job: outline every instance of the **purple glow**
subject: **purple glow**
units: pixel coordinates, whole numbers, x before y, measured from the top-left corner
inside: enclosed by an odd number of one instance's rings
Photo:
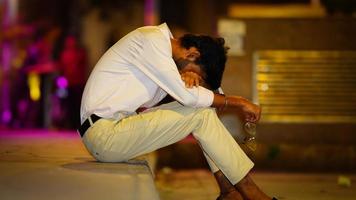
[[[67,90],[63,88],[59,88],[56,92],[56,95],[60,98],[66,98],[68,95],[68,91]]]
[[[17,15],[18,11],[18,0],[5,0],[3,3],[4,7],[5,7],[3,20],[2,23],[3,26],[9,26],[15,22],[16,20]]]
[[[36,56],[38,52],[38,50],[36,46],[34,45],[32,45],[28,48],[28,52],[30,56]]]
[[[7,123],[9,123],[10,122],[12,118],[12,114],[9,110],[5,110],[2,114],[2,122]]]
[[[28,107],[28,102],[25,100],[21,100],[18,102],[18,106],[17,107],[19,112],[23,113],[26,112],[26,111]]]
[[[10,76],[11,60],[13,56],[13,50],[12,45],[9,41],[5,40],[0,42],[0,46],[2,50],[0,60],[2,60],[1,65],[3,74],[4,80],[2,80],[1,94],[2,98],[0,99],[0,103],[1,121],[4,123],[9,123],[12,118],[12,114],[10,110],[10,83],[9,85]],[[7,31],[9,27],[15,24],[17,15],[18,4],[18,0],[7,0],[3,2],[4,10],[2,21],[2,27],[3,31]]]
[[[3,76],[1,91],[1,97],[0,102],[1,100],[0,112],[2,112],[1,121],[2,122],[6,124],[6,123],[10,122],[12,116],[10,110],[10,97],[9,74],[11,59],[12,55],[11,50],[11,46],[9,42],[3,42],[2,45],[2,63],[0,63],[0,66],[2,66]]]
[[[50,139],[58,140],[58,138],[71,138],[76,139],[79,137],[77,132],[76,131],[66,130],[59,131],[40,129],[13,129],[0,129],[0,139],[3,138],[16,138],[20,137],[29,138],[42,138],[47,140]]]
[[[145,0],[144,7],[144,24],[147,25],[155,25],[157,16],[157,4],[156,0]]]
[[[65,77],[61,76],[57,78],[56,83],[59,88],[67,88],[68,86],[68,81]]]
[[[11,58],[12,58],[11,46],[9,42],[4,42],[2,45],[2,61],[3,69],[7,71],[10,69]]]

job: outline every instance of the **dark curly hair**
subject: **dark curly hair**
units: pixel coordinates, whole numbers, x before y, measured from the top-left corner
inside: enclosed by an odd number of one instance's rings
[[[203,71],[207,74],[206,80],[207,84],[214,90],[218,89],[220,87],[223,74],[225,68],[225,64],[227,59],[227,51],[229,48],[225,46],[225,40],[222,38],[214,38],[209,36],[203,35],[186,34],[179,38],[181,46],[187,49],[191,47],[196,47],[200,53],[200,57],[194,62],[202,67]]]

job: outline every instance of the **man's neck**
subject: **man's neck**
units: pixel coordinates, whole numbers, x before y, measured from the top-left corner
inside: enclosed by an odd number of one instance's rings
[[[170,39],[171,43],[172,51],[172,56],[175,61],[177,59],[177,55],[176,57],[178,50],[179,52],[179,41],[176,39],[172,38]]]

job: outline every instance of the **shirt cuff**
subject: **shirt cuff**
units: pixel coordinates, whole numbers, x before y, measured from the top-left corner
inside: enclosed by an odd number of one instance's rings
[[[212,105],[214,98],[214,93],[212,91],[200,86],[198,88],[198,100],[196,106],[197,107],[210,107]]]

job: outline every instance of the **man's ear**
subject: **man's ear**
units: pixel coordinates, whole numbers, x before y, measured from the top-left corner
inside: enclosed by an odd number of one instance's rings
[[[196,47],[190,47],[188,50],[188,52],[187,59],[193,62],[199,58],[200,57],[200,53]]]

